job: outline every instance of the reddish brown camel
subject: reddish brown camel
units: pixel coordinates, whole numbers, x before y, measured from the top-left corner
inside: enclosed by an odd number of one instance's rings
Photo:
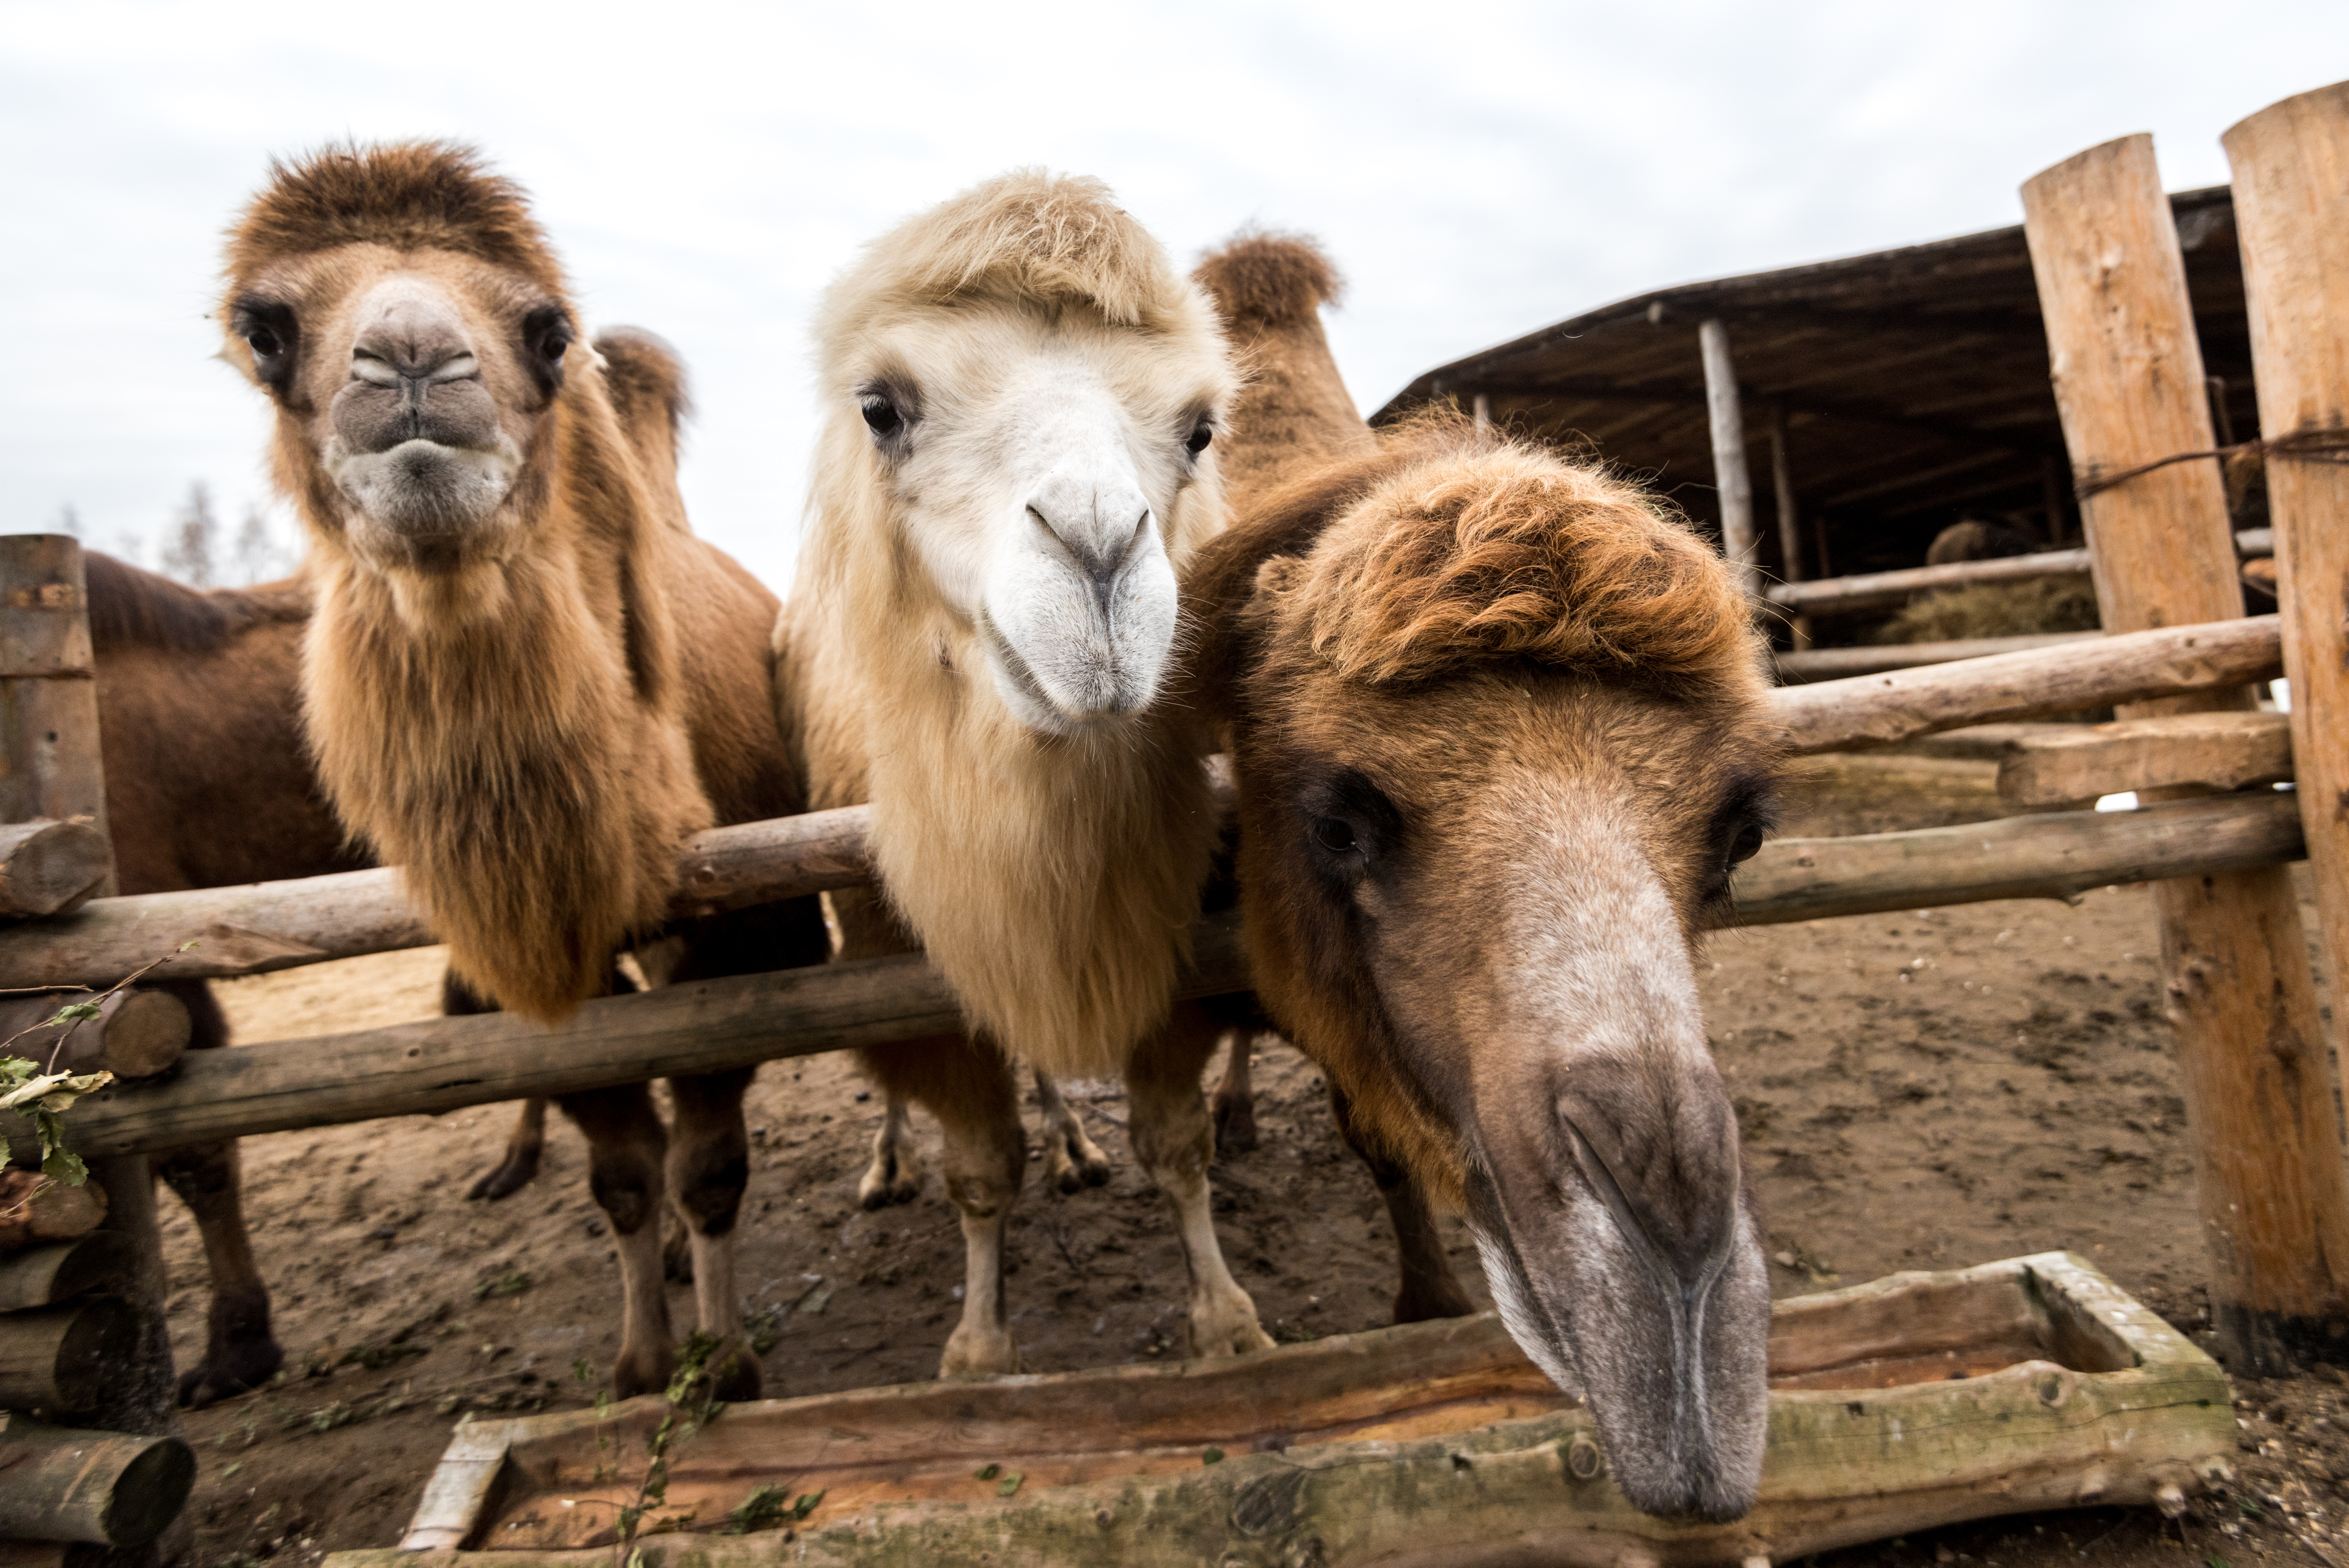
[[[689,534],[672,476],[644,462],[624,435],[605,358],[584,348],[562,270],[519,189],[451,145],[329,149],[277,169],[231,233],[221,314],[229,352],[274,403],[274,475],[308,527],[316,607],[302,685],[321,781],[345,825],[404,873],[468,988],[513,1012],[553,1023],[608,988],[616,952],[664,927],[681,841],[704,826],[793,814],[802,805],[774,717],[769,637],[778,604],[735,564]],[[592,1189],[617,1239],[625,1308],[615,1386],[625,1397],[663,1387],[676,1364],[662,1285],[658,1217],[671,1195],[689,1224],[700,1327],[722,1343],[711,1364],[718,1397],[754,1396],[760,1369],[740,1339],[731,1236],[747,1174],[743,1072],[672,1080],[673,1136],[641,1085],[564,1096],[559,1103],[589,1139]],[[812,899],[691,925],[675,980],[823,961],[827,945]]]
[[[1612,1476],[1636,1505],[1661,1515],[1731,1519],[1754,1501],[1766,1418],[1767,1278],[1733,1114],[1703,1036],[1691,945],[1728,903],[1730,868],[1762,843],[1775,763],[1759,645],[1744,597],[1718,556],[1649,496],[1606,475],[1441,416],[1389,437],[1380,453],[1333,462],[1274,493],[1200,552],[1184,582],[1203,633],[1187,697],[1206,720],[1228,724],[1239,787],[1239,874],[1254,982],[1272,1018],[1326,1073],[1350,1137],[1467,1217],[1505,1320],[1521,1346],[1561,1386],[1582,1390],[1599,1421]]]

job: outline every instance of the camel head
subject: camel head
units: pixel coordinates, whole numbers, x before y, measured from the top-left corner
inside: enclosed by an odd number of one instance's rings
[[[990,691],[1028,731],[1067,736],[1111,728],[1150,704],[1166,669],[1177,623],[1177,568],[1222,520],[1212,443],[1235,387],[1213,310],[1099,182],[1022,171],[979,186],[879,238],[828,294],[819,325],[820,389],[828,408],[816,482],[815,511],[864,548],[887,553],[879,569],[895,601],[874,608],[977,693]]]
[[[1766,826],[1773,758],[1756,647],[1743,598],[1717,556],[1627,484],[1453,421],[1410,427],[1372,457],[1345,460],[1295,482],[1206,547],[1187,583],[1205,624],[1194,701],[1230,722],[1241,789],[1240,878],[1256,983],[1268,1008],[1350,1101],[1352,1122],[1468,1219],[1507,1327],[1546,1373],[1591,1403],[1616,1480],[1634,1504],[1657,1514],[1732,1519],[1755,1499],[1766,1419],[1767,1276],[1730,1099],[1707,1047],[1692,966],[1692,941],[1726,906],[1731,866],[1757,849]]]
[[[329,148],[292,164],[281,164],[231,232],[220,320],[227,336],[223,356],[269,394],[277,410],[276,472],[316,535],[377,572],[445,577],[506,556],[516,547],[529,494],[543,487],[550,431],[578,332],[560,268],[516,185],[485,171],[474,153],[442,143]]]

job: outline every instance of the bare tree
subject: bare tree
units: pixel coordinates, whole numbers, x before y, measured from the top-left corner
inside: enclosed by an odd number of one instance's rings
[[[274,579],[287,568],[286,556],[259,504],[249,504],[233,546],[233,566],[242,584],[248,585]]]
[[[188,500],[181,511],[162,551],[162,570],[167,574],[198,588],[212,587],[214,574],[213,547],[217,530],[207,484],[199,479],[191,483]]]

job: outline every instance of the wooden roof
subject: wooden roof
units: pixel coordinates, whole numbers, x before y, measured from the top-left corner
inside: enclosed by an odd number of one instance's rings
[[[1716,536],[1718,521],[1698,325],[1715,317],[1726,325],[1742,393],[1764,570],[1782,576],[1769,446],[1774,418],[1784,417],[1807,577],[1917,566],[1940,528],[1969,516],[2006,521],[2044,536],[2051,493],[2064,510],[2064,537],[2078,537],[2040,311],[2023,228],[2016,226],[1920,245],[1637,295],[1424,373],[1372,418],[1382,423],[1432,400],[1487,398],[1495,421],[1547,439],[1578,442],[1656,485]],[[2222,186],[2172,196],[2208,375],[2225,380],[2224,406],[2237,441],[2257,434],[2248,334],[2230,192]],[[1823,531],[1829,558],[1823,573],[1816,554]]]

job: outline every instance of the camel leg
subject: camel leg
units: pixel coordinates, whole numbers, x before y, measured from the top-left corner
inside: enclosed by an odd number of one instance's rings
[[[499,1200],[526,1187],[537,1175],[543,1151],[546,1101],[533,1098],[522,1103],[521,1111],[499,1164],[478,1179],[466,1193],[468,1200]],[[451,971],[444,971],[442,989],[443,1016],[467,1016],[498,1011],[496,1004],[478,995]]]
[[[1399,1246],[1400,1282],[1394,1300],[1394,1321],[1400,1324],[1473,1314],[1477,1309],[1454,1273],[1433,1214],[1419,1186],[1404,1166],[1383,1156],[1359,1136],[1350,1117],[1350,1103],[1332,1085],[1330,1092],[1332,1115],[1341,1137],[1367,1167],[1387,1207]]]
[[[1041,1069],[1033,1070],[1033,1079],[1043,1125],[1047,1179],[1062,1194],[1072,1194],[1084,1186],[1100,1187],[1108,1181],[1112,1168],[1108,1158],[1086,1134],[1077,1112],[1068,1105],[1052,1078]]]
[[[905,1099],[887,1094],[885,1118],[873,1141],[873,1160],[858,1184],[858,1197],[862,1207],[871,1211],[911,1200],[919,1194],[921,1176],[918,1158],[913,1144],[909,1108]]]
[[[736,1223],[748,1177],[748,1145],[741,1106],[756,1069],[669,1080],[676,1121],[667,1158],[667,1175],[675,1203],[688,1225],[698,1328],[719,1342],[708,1362],[714,1397],[727,1402],[758,1398],[762,1389],[761,1370],[742,1333],[740,1303],[736,1286]]]
[[[1208,1096],[1209,1109],[1213,1119],[1217,1154],[1223,1156],[1255,1151],[1260,1143],[1253,1112],[1253,1093],[1250,1074],[1254,1033],[1245,1028],[1226,1031],[1228,1046],[1225,1073]]]
[[[962,1316],[945,1347],[939,1375],[1017,1372],[1019,1354],[1008,1325],[1002,1253],[1009,1218],[1025,1176],[1025,1139],[1018,1111],[1016,1082],[1009,1061],[990,1044],[963,1036],[944,1036],[866,1049],[860,1054],[866,1072],[892,1096],[917,1100],[938,1119],[943,1136],[942,1168],[947,1195],[959,1211],[967,1258]]]
[[[188,1208],[200,1231],[212,1286],[207,1349],[202,1361],[181,1376],[177,1393],[181,1403],[195,1408],[267,1383],[283,1364],[283,1353],[272,1332],[270,1298],[256,1262],[243,1212],[240,1146],[230,1141],[177,1151],[156,1161],[157,1171]],[[157,983],[155,989],[170,992],[186,1005],[191,1023],[190,1049],[214,1049],[228,1044],[228,1023],[208,985],[200,980]]]
[[[668,1323],[662,1270],[660,1217],[664,1205],[664,1159],[668,1140],[646,1085],[635,1085],[563,1096],[556,1103],[588,1142],[591,1189],[611,1228],[616,1244],[623,1292],[622,1345],[613,1373],[615,1393],[622,1398],[665,1389],[675,1366],[675,1349]]]
[[[1195,1357],[1216,1357],[1271,1347],[1273,1342],[1261,1327],[1252,1301],[1227,1271],[1213,1225],[1207,1173],[1214,1151],[1214,1132],[1200,1085],[1202,1073],[1215,1048],[1218,1028],[1210,1015],[1194,1004],[1178,1003],[1167,1024],[1137,1049],[1125,1073],[1130,1095],[1129,1136],[1136,1158],[1174,1210],[1190,1281],[1187,1355]]]

